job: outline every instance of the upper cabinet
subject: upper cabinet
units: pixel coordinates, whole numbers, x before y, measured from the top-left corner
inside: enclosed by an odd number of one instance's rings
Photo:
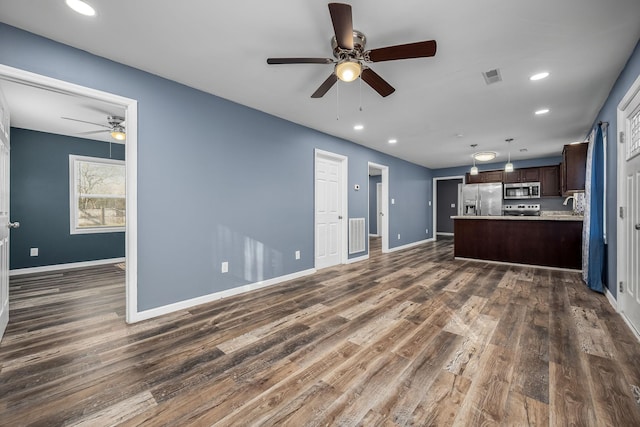
[[[560,168],[559,164],[554,166],[550,166],[540,167],[541,197],[556,197],[560,196],[561,192],[560,185]]]
[[[586,163],[588,143],[582,143],[576,144],[565,145],[562,154],[563,159],[560,168],[560,176],[562,195],[566,196],[578,191],[585,191],[585,183]]]
[[[515,183],[538,182],[541,180],[540,175],[540,168],[536,167],[532,167],[530,168],[526,168],[516,169],[511,172],[503,172],[503,183]]]
[[[480,172],[476,175],[472,175],[468,172],[466,175],[465,183],[469,184],[484,183],[499,183],[503,182],[503,171],[499,170],[497,171],[488,171]]]

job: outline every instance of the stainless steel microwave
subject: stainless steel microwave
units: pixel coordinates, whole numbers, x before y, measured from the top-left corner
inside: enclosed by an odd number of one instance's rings
[[[508,183],[504,184],[503,189],[503,199],[525,199],[540,198],[540,182],[530,182],[528,183]]]

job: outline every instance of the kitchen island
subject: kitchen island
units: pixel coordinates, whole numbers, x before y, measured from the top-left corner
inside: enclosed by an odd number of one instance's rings
[[[454,258],[482,260],[577,270],[582,269],[582,237],[583,217],[572,215],[542,216],[454,216]]]

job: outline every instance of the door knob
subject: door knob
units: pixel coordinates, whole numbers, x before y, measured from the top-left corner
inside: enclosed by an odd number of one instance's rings
[[[640,224],[635,224],[635,228],[636,230],[640,230]]]
[[[344,218],[340,215],[339,217],[338,215],[338,219],[342,219]]]
[[[9,229],[10,228],[16,229],[20,227],[20,223],[18,222],[9,222],[8,225]]]
[[[379,215],[384,216],[384,213],[382,212],[379,213],[381,214]]]

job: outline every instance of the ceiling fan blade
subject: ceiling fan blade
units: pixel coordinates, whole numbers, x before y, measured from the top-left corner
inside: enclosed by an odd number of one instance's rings
[[[389,96],[391,94],[396,90],[394,88],[375,72],[369,68],[365,68],[361,74],[361,78],[370,86],[383,97]]]
[[[321,98],[336,82],[338,78],[335,74],[331,74],[320,86],[311,96],[311,98]]]
[[[61,119],[69,120],[74,121],[90,124],[100,126],[105,128],[110,129],[110,126],[98,123],[86,121],[77,119],[65,117],[61,117]]]
[[[268,58],[267,63],[272,65],[279,64],[329,64],[334,62],[334,60],[329,58]]]
[[[90,131],[86,132],[76,133],[76,135],[89,135],[103,133],[107,133],[111,131],[107,129],[107,130]]]
[[[425,41],[374,49],[366,53],[371,61],[372,62],[377,62],[393,60],[417,58],[434,56],[436,54],[437,46],[435,39],[429,41]]]
[[[330,3],[328,5],[332,21],[338,46],[343,49],[350,50],[354,49],[353,42],[352,10],[351,5],[339,3]]]

